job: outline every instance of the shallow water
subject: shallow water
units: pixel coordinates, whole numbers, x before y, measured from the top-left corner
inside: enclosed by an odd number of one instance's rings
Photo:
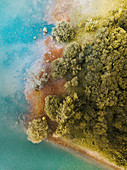
[[[89,159],[81,156],[68,151],[65,151],[62,149],[45,142],[38,144],[33,144],[28,141],[21,124],[16,124],[18,117],[24,113],[28,113],[28,105],[24,95],[24,79],[26,71],[30,66],[33,63],[39,58],[43,56],[44,50],[42,41],[41,41],[43,37],[42,30],[45,25],[48,29],[49,34],[53,25],[48,25],[43,19],[46,5],[49,3],[45,0],[4,0],[0,0],[0,170],[85,170],[92,170],[109,169]],[[37,38],[36,42],[33,38],[34,36],[38,37]]]

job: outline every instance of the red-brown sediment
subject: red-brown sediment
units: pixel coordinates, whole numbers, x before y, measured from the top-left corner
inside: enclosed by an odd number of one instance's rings
[[[58,58],[63,57],[63,46],[61,45],[56,44],[55,41],[52,40],[50,36],[49,39],[48,37],[45,41],[46,48],[46,52],[44,56],[45,56],[44,61],[47,66],[46,62],[47,64],[47,62],[51,64],[51,62]]]
[[[45,40],[46,49],[46,53],[44,55],[43,64],[45,67],[45,72],[47,73],[48,81],[44,85],[42,90],[40,90],[36,91],[35,89],[27,90],[26,88],[25,92],[26,98],[31,107],[29,116],[28,116],[31,121],[34,118],[40,117],[42,116],[46,116],[44,108],[45,104],[45,98],[49,95],[59,95],[65,93],[65,89],[64,85],[66,81],[66,79],[55,80],[51,77],[50,72],[50,68],[51,62],[58,58],[63,57],[63,46],[59,45],[55,45],[57,44],[53,41],[52,41],[50,37]],[[38,75],[38,80],[42,77],[44,73],[40,69],[39,77]],[[36,76],[35,78],[37,78]]]
[[[72,9],[73,0],[68,0],[70,1],[66,0],[56,0],[55,2],[55,6],[52,10],[51,16],[50,16],[52,21],[55,22],[53,23],[60,22],[61,20],[65,20],[69,22],[70,22],[70,17],[69,16],[71,7]]]

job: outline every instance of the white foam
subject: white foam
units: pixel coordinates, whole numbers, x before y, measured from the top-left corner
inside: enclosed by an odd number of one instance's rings
[[[36,43],[32,44],[26,44],[20,43],[11,45],[3,48],[3,49],[4,50],[0,49],[1,53],[0,60],[1,63],[0,68],[0,96],[6,97],[7,96],[13,96],[18,89],[19,91],[22,87],[22,85],[21,81],[22,81],[24,76],[23,74],[23,70],[24,70],[31,64],[29,63],[35,62],[38,58],[42,58],[45,51],[44,50],[44,45],[42,40],[37,40]],[[27,52],[25,53],[21,52],[21,50],[27,45],[28,50],[28,54]],[[11,58],[8,57],[9,54],[7,53],[14,53],[14,56],[11,56]],[[10,62],[10,66],[8,60],[13,60],[11,61]],[[8,65],[3,63],[6,62],[8,63]],[[16,48],[16,52],[15,50]],[[6,49],[7,48],[9,49]],[[20,55],[22,56],[19,56]],[[36,68],[37,70],[37,67]],[[39,70],[39,67],[38,68]]]

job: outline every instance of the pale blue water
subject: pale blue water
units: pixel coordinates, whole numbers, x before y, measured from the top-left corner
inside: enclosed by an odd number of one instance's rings
[[[41,57],[44,52],[43,44],[40,42],[43,37],[42,33],[42,29],[45,25],[48,29],[48,32],[51,32],[52,25],[48,25],[43,19],[46,5],[49,3],[45,0],[0,0],[0,170],[89,170],[94,170],[109,169],[85,157],[81,158],[78,153],[76,154],[69,152],[45,142],[38,144],[33,144],[27,140],[27,136],[25,134],[21,125],[16,125],[16,121],[19,115],[23,113],[27,113],[28,107],[24,94],[24,74],[30,66],[37,58]],[[35,35],[38,40],[36,41],[32,39]]]

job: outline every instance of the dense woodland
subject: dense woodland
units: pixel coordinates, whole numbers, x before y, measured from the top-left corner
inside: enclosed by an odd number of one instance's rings
[[[63,49],[59,48],[60,54],[52,60],[50,55],[46,55],[46,61],[49,60],[45,70],[46,74],[40,74],[39,81],[40,79],[40,84],[35,83],[33,95],[36,97],[43,93],[41,102],[37,105],[37,103],[33,104],[36,107],[41,105],[38,116],[34,116],[28,124],[27,133],[29,137],[28,139],[35,143],[39,143],[49,135],[53,135],[66,138],[74,143],[99,152],[103,156],[112,162],[119,166],[127,166],[127,9],[112,11],[108,17],[104,19],[98,18],[88,20],[79,27],[85,28],[83,34],[90,34],[94,35],[91,41],[83,41],[81,42],[76,39],[78,27],[74,28],[71,24],[71,22],[62,21],[58,23],[52,32],[55,40],[63,45]],[[32,100],[31,95],[28,99]],[[34,113],[37,112],[35,108]],[[44,76],[48,74],[48,77]]]

